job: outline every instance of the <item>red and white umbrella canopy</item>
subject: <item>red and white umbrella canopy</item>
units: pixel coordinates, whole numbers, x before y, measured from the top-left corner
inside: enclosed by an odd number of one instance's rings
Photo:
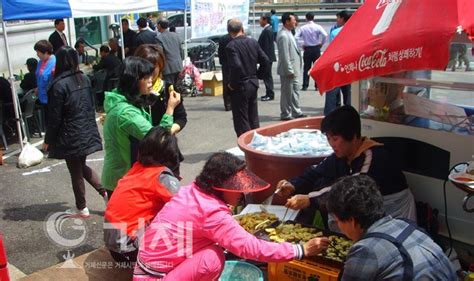
[[[473,41],[474,39],[474,0],[457,0],[458,10],[458,20],[461,27],[468,35],[471,41]]]
[[[464,29],[472,37],[474,33],[474,0],[367,0],[353,15],[310,71],[311,76],[315,79],[321,93],[339,86],[349,84],[354,81],[365,79],[370,77],[410,70],[433,69],[444,70],[449,60],[449,44],[458,29]]]

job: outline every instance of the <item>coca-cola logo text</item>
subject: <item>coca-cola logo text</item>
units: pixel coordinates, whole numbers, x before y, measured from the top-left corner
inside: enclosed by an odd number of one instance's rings
[[[377,10],[391,3],[401,2],[403,0],[379,0],[379,2],[376,7]]]
[[[378,50],[374,52],[371,56],[362,55],[359,60],[358,67],[359,72],[376,68],[381,68],[386,66],[387,64],[387,49],[383,49],[385,50]]]

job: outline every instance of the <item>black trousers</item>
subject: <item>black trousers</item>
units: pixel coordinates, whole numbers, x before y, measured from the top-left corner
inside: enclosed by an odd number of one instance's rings
[[[347,84],[349,85],[340,86],[340,91],[338,92],[337,99],[337,105],[338,107],[342,105],[340,103],[341,101],[341,92],[342,94],[343,105],[351,105],[351,84]]]
[[[308,88],[309,84],[309,77],[308,72],[311,68],[314,62],[319,58],[321,54],[320,49],[320,45],[317,46],[305,47],[304,46],[303,63],[304,63],[303,70],[303,83],[302,88]]]
[[[101,196],[107,191],[101,186],[100,180],[98,176],[91,168],[86,165],[86,156],[72,156],[65,159],[71,178],[73,190],[75,197],[76,205],[77,209],[81,210],[86,207],[85,191],[85,187],[84,178]]]
[[[243,90],[239,91],[231,91],[232,112],[234,128],[237,135],[237,137],[250,130],[254,129],[259,128],[258,108],[257,103],[257,93],[258,87],[253,85],[252,83],[246,82]]]
[[[36,102],[36,108],[40,110],[41,117],[43,121],[43,125],[42,123],[43,128],[40,128],[41,131],[46,131],[47,125],[48,125],[49,113],[48,108],[48,104],[42,104],[38,99]]]
[[[228,88],[229,78],[229,71],[226,66],[222,66],[223,78],[223,97],[225,110],[227,111],[231,110],[232,106],[231,105],[231,98],[230,89]]]
[[[273,65],[272,61],[268,67],[268,71],[266,75],[263,80],[264,83],[266,88],[266,96],[273,98],[274,98],[274,86],[272,74],[272,63]]]

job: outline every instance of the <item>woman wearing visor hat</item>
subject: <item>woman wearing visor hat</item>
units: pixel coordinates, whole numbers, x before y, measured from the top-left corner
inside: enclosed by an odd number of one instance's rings
[[[229,153],[221,152],[212,155],[195,181],[190,185],[182,188],[160,211],[146,230],[140,247],[134,274],[134,280],[196,280],[217,280],[222,272],[225,260],[223,248],[240,257],[265,262],[278,262],[287,261],[317,254],[326,248],[329,242],[328,238],[315,238],[302,245],[297,245],[289,243],[275,243],[261,240],[245,231],[233,217],[228,205],[236,205],[245,193],[262,191],[268,188],[268,184],[246,169],[243,161]]]

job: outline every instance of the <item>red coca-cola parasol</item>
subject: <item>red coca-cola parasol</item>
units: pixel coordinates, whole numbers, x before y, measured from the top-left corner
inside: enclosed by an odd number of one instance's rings
[[[457,32],[465,31],[472,40],[474,36],[474,0],[367,0],[354,14],[310,71],[311,76],[315,79],[321,93],[339,86],[374,76],[379,76],[402,71],[427,69],[444,70],[448,64],[450,41]]]

